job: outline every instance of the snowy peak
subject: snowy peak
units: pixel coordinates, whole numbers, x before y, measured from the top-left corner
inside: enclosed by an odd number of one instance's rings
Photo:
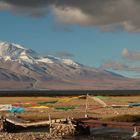
[[[0,57],[5,58],[13,59],[13,60],[18,58],[21,52],[25,51],[25,50],[22,46],[15,44],[13,44],[5,42],[0,42]]]
[[[59,64],[63,64],[67,66],[72,66],[78,68],[79,66],[79,64],[70,59],[64,59],[58,58],[54,56],[49,55],[45,57],[40,56],[39,54],[34,51],[30,49],[24,48],[23,46],[13,43],[4,42],[0,42],[0,58],[2,58],[6,61],[16,61],[24,65],[24,64],[28,65],[35,64],[43,63],[47,65],[48,64],[57,64],[55,63]]]
[[[4,42],[0,42],[0,57],[4,59],[5,61],[9,60],[14,61],[24,61],[33,62],[33,59],[39,58],[39,55],[35,52],[29,49],[27,49],[22,46],[17,44]]]
[[[3,47],[9,47],[7,48],[12,47],[22,49],[26,49],[24,47],[18,44],[5,42],[0,41],[0,45],[1,49]]]
[[[67,65],[68,66],[72,66],[78,68],[79,66],[79,64],[70,59],[64,59],[58,58],[54,56],[49,55],[45,57],[40,56],[39,54],[34,51],[30,49],[25,48],[22,46],[14,43],[0,42],[0,58],[2,58],[6,61],[17,61],[22,64],[24,65],[24,64],[28,65],[35,64],[43,63],[48,64],[54,64],[54,63]]]

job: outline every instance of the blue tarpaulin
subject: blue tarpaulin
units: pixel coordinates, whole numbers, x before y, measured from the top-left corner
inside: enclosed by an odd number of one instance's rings
[[[129,104],[129,107],[135,107],[140,106],[140,103],[136,103],[132,104]]]
[[[25,109],[21,107],[12,107],[12,109],[10,110],[8,110],[8,112],[13,113],[21,113],[25,111]]]

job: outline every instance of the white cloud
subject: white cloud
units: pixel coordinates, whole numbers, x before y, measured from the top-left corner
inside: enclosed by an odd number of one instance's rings
[[[139,61],[140,59],[140,51],[135,52],[137,51],[130,51],[126,48],[124,48],[122,52],[123,59],[124,58],[128,60],[135,61]]]
[[[131,51],[127,49],[129,48],[124,48],[121,53],[123,58],[121,61],[109,60],[102,64],[101,68],[105,69],[109,69],[117,71],[133,72],[140,73],[140,62],[139,64],[140,58],[140,51]]]
[[[83,25],[87,25],[91,24],[91,19],[93,19],[89,16],[83,13],[80,9],[67,7],[67,8],[62,9],[62,8],[53,7],[52,11],[53,11],[54,14],[58,20],[58,21],[63,23],[70,24],[75,23]]]
[[[126,64],[122,62],[115,61],[111,60],[107,61],[103,64],[102,64],[101,68],[104,69],[109,69],[119,71],[120,71],[135,72],[140,73],[140,65],[130,64]]]

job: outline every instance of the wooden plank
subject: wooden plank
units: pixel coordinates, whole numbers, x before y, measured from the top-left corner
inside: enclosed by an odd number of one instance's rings
[[[133,129],[134,127],[138,127],[136,128],[140,129],[140,123],[126,122],[113,122],[109,121],[111,122],[106,122],[98,120],[81,120],[80,122],[79,120],[79,125],[85,126],[88,127],[86,126],[93,127],[103,127],[116,128],[120,128]]]
[[[51,123],[60,122],[64,122],[68,120],[65,118],[53,120],[49,121],[49,120],[46,121],[32,122],[25,121],[21,119],[11,116],[9,117],[8,117],[4,120],[6,121],[17,126],[27,127],[34,126],[38,126],[49,125]]]

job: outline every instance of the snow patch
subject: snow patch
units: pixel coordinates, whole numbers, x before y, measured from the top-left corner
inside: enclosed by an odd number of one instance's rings
[[[53,61],[48,58],[43,58],[36,60],[39,62],[48,63],[50,64],[55,63]]]
[[[77,67],[79,67],[79,65],[72,60],[70,59],[62,59],[62,62],[65,64]]]
[[[1,49],[3,47],[11,47],[9,46],[16,47],[17,48],[26,50],[27,49],[22,46],[18,44],[5,42],[0,41],[0,45]]]
[[[6,61],[11,60],[10,56],[7,56],[3,59]]]

